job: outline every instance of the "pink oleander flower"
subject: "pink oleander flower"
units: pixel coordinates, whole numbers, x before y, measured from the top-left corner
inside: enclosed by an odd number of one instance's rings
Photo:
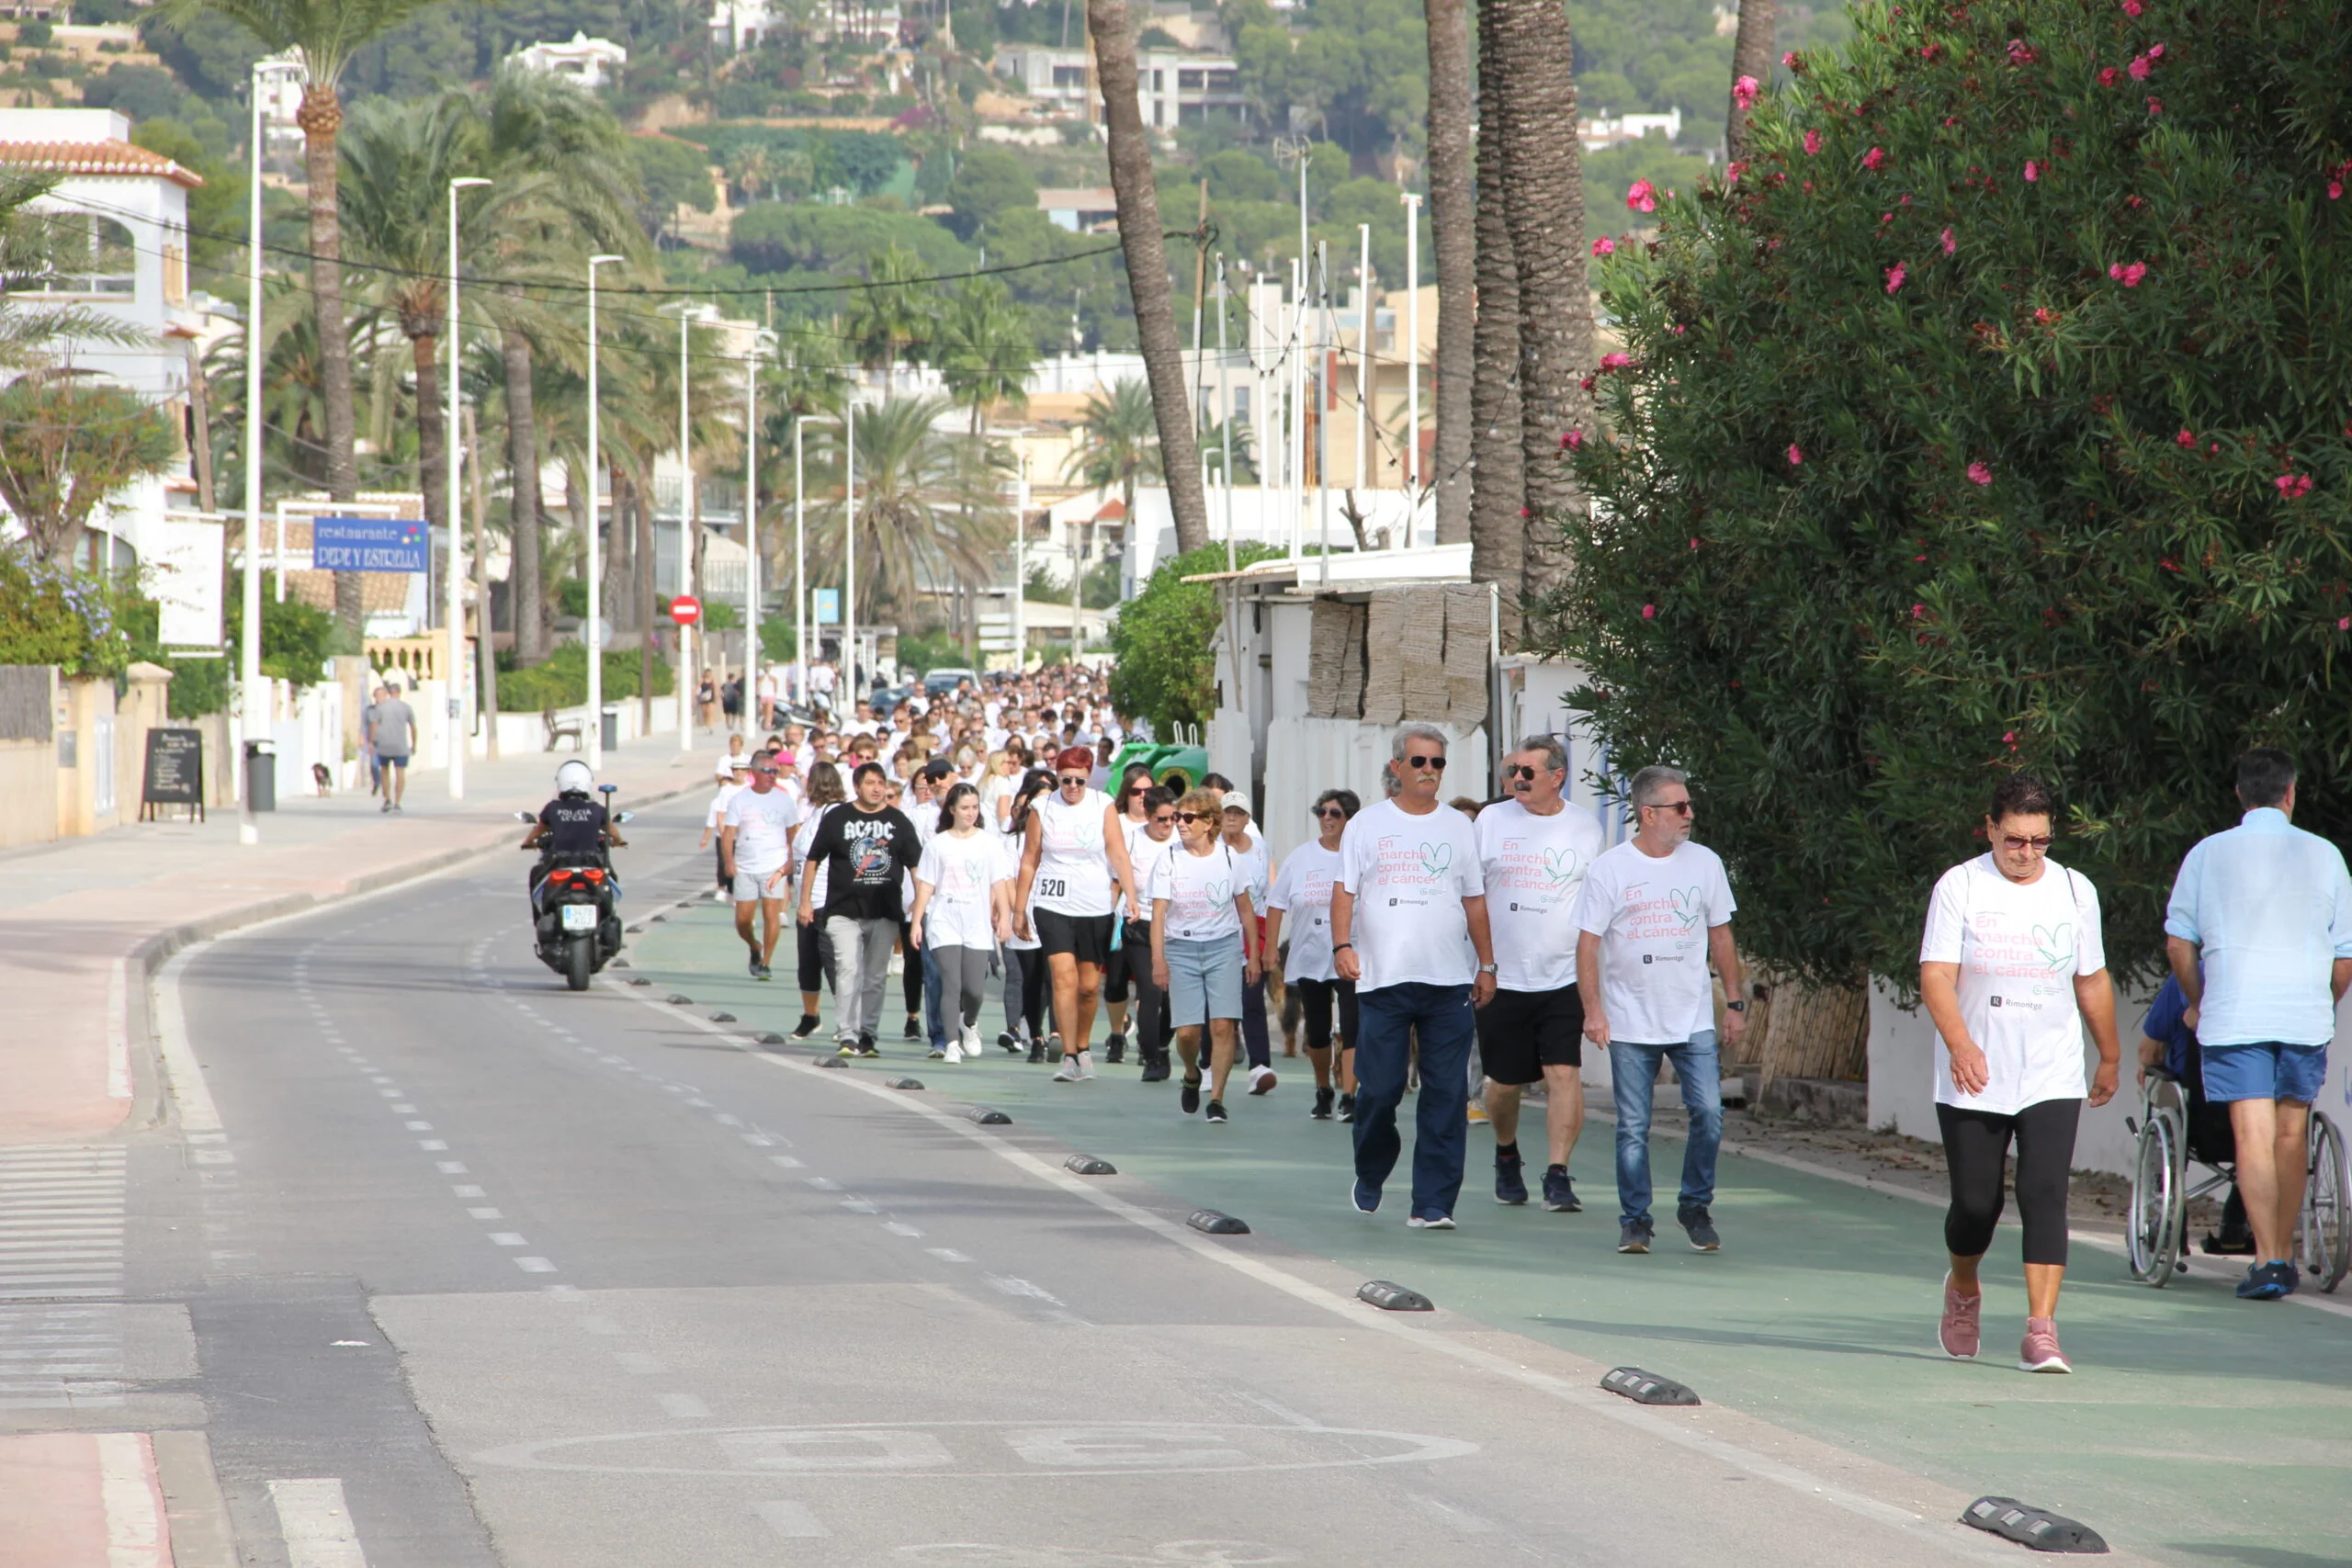
[[[1632,366],[1634,362],[1631,355],[1622,352],[1611,352],[1602,355],[1598,367],[1602,373],[1626,368]]]
[[[2148,272],[2147,266],[2142,263],[2135,262],[2131,264],[2114,264],[2109,266],[2109,276],[2128,288],[2138,287]]]
[[[2105,87],[2113,87],[2121,78],[2121,73],[2116,68],[2110,66],[2102,68],[2098,74],[2098,85]]]
[[[1966,469],[1966,477],[1973,483],[1981,487],[1991,485],[1994,477],[1992,470],[1981,461],[1971,461]]]
[[[2023,164],[2022,176],[2027,183],[2036,183],[2040,180],[2043,166],[2039,161],[2029,160]]]
[[[1592,245],[1592,254],[1597,257],[1612,254],[1618,247],[1611,237],[1604,235],[1595,240]]]
[[[1630,186],[1625,199],[1628,209],[1645,213],[1656,211],[1657,204],[1657,191],[1651,181],[1645,178],[1637,180]]]
[[[1904,285],[1906,276],[1906,268],[1903,264],[1899,263],[1885,271],[1885,291],[1890,294],[1899,291]]]
[[[2164,58],[2166,52],[2166,46],[2161,42],[2152,46],[2147,51],[2147,58],[2152,62],[2158,61]]]
[[[2164,106],[2161,100],[2154,96],[2149,96],[2146,100],[2146,106],[2147,111],[2152,117],[2160,116],[2165,112]]]
[[[1794,51],[1785,51],[1781,59],[1782,66],[1793,72],[1799,68],[1800,62],[1800,56]]]
[[[2135,17],[2143,14],[2144,7],[2143,0],[2121,0],[2121,7],[2127,15]]]
[[[1872,146],[1864,155],[1861,161],[1863,167],[1875,171],[1883,167],[1887,160],[1887,155],[1882,147]]]
[[[2352,616],[2339,618],[2335,628],[2339,631],[2352,630]]]
[[[2036,52],[2023,39],[2012,39],[2007,45],[2007,52],[2010,62],[2017,65],[2023,65],[2034,62],[2039,58]]]
[[[1650,620],[1655,618],[1657,612],[1657,606],[1653,604],[1645,604],[1641,609],[1641,615],[1644,620]]]
[[[1735,82],[1733,95],[1737,107],[1744,111],[1751,108],[1758,95],[1758,85],[1755,77],[1742,74]]]
[[[1941,231],[1940,243],[1942,253],[1949,257],[1956,253],[1956,243],[1953,231],[1948,227]]]
[[[2307,475],[2290,472],[2276,479],[2273,482],[2284,500],[2298,500],[2309,494],[2312,487],[2312,479]]]
[[[2127,68],[2128,73],[2135,81],[2146,80],[2153,69],[2151,55],[2145,53],[2133,57]]]
[[[2016,734],[2014,730],[2005,731],[2001,739],[2003,742],[2014,748],[2016,744]]]
[[[1924,618],[1926,612],[1926,606],[1921,603],[1915,603],[1911,607],[1912,618],[1916,620]]]
[[[1562,435],[1560,446],[1566,450],[1580,450],[1585,439],[1584,434],[1580,429],[1571,429]]]
[[[2327,197],[2331,200],[2340,199],[2344,193],[2344,184],[2339,180],[2331,180],[2326,188]]]
[[[1787,460],[1792,467],[1800,466],[1804,460],[1804,455],[1801,448],[1797,444],[1792,443],[1786,449]]]
[[[2197,444],[2197,439],[2191,431],[2184,427],[2177,434],[2175,438],[2177,445],[2184,448],[2193,450]]]
[[[1823,139],[1821,133],[1817,129],[1808,129],[1804,134],[1803,141],[1804,150],[1809,155],[1817,155],[1823,147]]]

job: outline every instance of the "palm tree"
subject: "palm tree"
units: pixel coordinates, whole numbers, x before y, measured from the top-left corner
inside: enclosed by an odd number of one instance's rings
[[[423,10],[431,0],[167,0],[166,20],[217,15],[244,27],[268,53],[296,51],[306,83],[296,122],[303,131],[310,258],[324,404],[327,489],[335,500],[353,501],[357,493],[355,405],[342,277],[337,140],[343,117],[337,84],[355,53]],[[352,637],[359,636],[363,612],[362,578],[356,572],[335,574],[336,614]]]
[[[894,389],[897,362],[923,337],[931,322],[923,292],[915,283],[928,275],[919,254],[894,243],[871,263],[868,276],[873,287],[859,291],[846,329],[863,366],[881,368],[886,396]]]
[[[1521,623],[1519,604],[1526,526],[1517,364],[1520,315],[1516,272],[1506,211],[1500,131],[1501,93],[1508,69],[1499,33],[1500,12],[1507,0],[1479,0],[1479,125],[1476,145],[1475,372],[1470,387],[1473,469],[1471,531],[1473,580],[1499,584],[1501,630],[1508,645],[1517,644]]]
[[[1083,438],[1064,467],[1065,477],[1074,477],[1091,488],[1105,490],[1117,486],[1123,502],[1123,538],[1131,552],[1136,536],[1136,504],[1137,487],[1146,479],[1164,476],[1164,446],[1159,439],[1155,403],[1144,383],[1130,379],[1117,382],[1107,398],[1098,390],[1090,394],[1076,427]]]
[[[1185,373],[1156,196],[1150,141],[1139,113],[1136,41],[1139,25],[1126,0],[1087,0],[1087,17],[1093,42],[1108,132],[1108,158],[1125,269],[1169,487],[1180,552],[1201,548],[1208,543],[1208,521],[1193,423],[1184,384]]]
[[[1026,407],[1025,383],[1036,359],[1035,344],[1025,313],[1013,304],[1005,287],[992,279],[967,284],[957,295],[940,327],[938,367],[954,400],[969,410],[971,435],[978,436],[984,410],[991,404],[1005,403],[1017,411]]]
[[[856,459],[859,618],[863,623],[886,611],[910,624],[926,591],[955,582],[988,581],[1011,539],[1011,518],[1001,500],[1001,456],[936,428],[953,406],[946,399],[894,399],[856,412]],[[808,441],[809,555],[840,561],[844,514],[842,430],[829,425]]]
[[[1428,186],[1436,257],[1439,333],[1434,363],[1436,430],[1432,455],[1438,541],[1452,544],[1470,538],[1471,389],[1475,371],[1474,316],[1476,307],[1476,202],[1471,131],[1472,94],[1467,17],[1464,0],[1425,0],[1429,62]]]
[[[1739,0],[1732,68],[1734,79],[1726,131],[1727,156],[1732,161],[1743,161],[1747,157],[1746,141],[1752,100],[1744,103],[1738,85],[1743,77],[1760,85],[1770,83],[1772,66],[1777,0]]]
[[[748,143],[737,149],[727,160],[726,170],[729,182],[743,192],[747,201],[756,201],[774,186],[775,180],[774,158],[769,148],[758,143]]]

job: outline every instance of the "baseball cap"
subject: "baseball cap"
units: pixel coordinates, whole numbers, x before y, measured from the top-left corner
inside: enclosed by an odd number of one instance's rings
[[[1221,798],[1220,805],[1222,810],[1238,810],[1247,815],[1251,814],[1251,805],[1249,795],[1238,790],[1225,792]]]
[[[924,765],[922,771],[922,777],[934,783],[948,776],[956,771],[953,761],[945,758],[934,758]]]

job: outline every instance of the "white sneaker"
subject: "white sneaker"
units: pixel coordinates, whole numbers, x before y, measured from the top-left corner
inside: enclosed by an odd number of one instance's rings
[[[1051,1081],[1058,1083],[1069,1083],[1078,1081],[1086,1075],[1081,1069],[1082,1057],[1065,1057],[1057,1069],[1052,1076]]]
[[[960,1042],[952,1040],[944,1047],[944,1060],[950,1063],[956,1063],[962,1061],[965,1054]]]
[[[1096,1077],[1091,1058],[1091,1052],[1080,1052],[1076,1059],[1079,1068],[1078,1077],[1084,1080],[1092,1080]]]

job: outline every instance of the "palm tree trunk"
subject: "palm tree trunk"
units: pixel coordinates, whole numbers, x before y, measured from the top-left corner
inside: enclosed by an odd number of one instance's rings
[[[637,558],[638,600],[641,629],[640,649],[640,733],[651,734],[653,669],[657,589],[654,531],[652,516],[654,494],[649,473],[645,484],[631,486],[637,499],[636,554]]]
[[[1127,279],[1155,412],[1163,471],[1170,494],[1180,553],[1208,544],[1208,518],[1196,439],[1184,383],[1184,364],[1173,311],[1171,285],[1160,231],[1148,136],[1140,118],[1136,34],[1126,0],[1086,0],[1109,138],[1108,157]]]
[[[427,524],[446,528],[454,541],[458,525],[453,498],[447,491],[447,439],[438,372],[437,333],[426,333],[411,339],[414,369],[419,476]]]
[[[327,490],[334,500],[355,501],[357,491],[355,404],[340,266],[337,138],[343,118],[338,96],[332,82],[308,82],[296,118],[304,134],[309,246],[325,425]],[[364,617],[364,577],[356,571],[334,574],[335,613],[353,640],[362,636]]]
[[[1741,161],[1747,157],[1746,142],[1749,112],[1739,102],[1736,88],[1739,79],[1747,76],[1762,86],[1771,81],[1777,0],[1739,0],[1737,25],[1732,68],[1735,88],[1728,115],[1726,141],[1729,160]]]
[[[516,664],[525,668],[545,661],[552,645],[552,631],[542,585],[540,466],[532,389],[532,349],[527,336],[509,327],[501,333],[505,380],[510,489],[510,599]]]
[[[1562,520],[1585,502],[1558,451],[1563,432],[1589,423],[1592,400],[1578,385],[1593,365],[1593,318],[1587,279],[1577,94],[1571,71],[1573,44],[1566,11],[1554,0],[1498,0],[1498,55],[1508,62],[1498,126],[1507,217],[1518,288],[1521,441],[1527,510],[1521,600],[1522,615],[1540,615],[1543,602],[1564,583],[1569,566],[1562,541]]]
[[[1471,538],[1471,392],[1475,363],[1474,327],[1476,255],[1468,28],[1464,0],[1426,0],[1430,70],[1428,182],[1437,273],[1439,327],[1434,367],[1435,436],[1432,457],[1438,542],[1457,543]]]
[[[480,710],[486,735],[489,760],[495,763],[501,757],[498,735],[498,674],[495,654],[495,619],[492,600],[487,544],[485,469],[474,408],[467,407],[463,412],[464,438],[468,450],[471,506],[473,558],[476,592],[477,661],[480,682]],[[510,623],[515,607],[511,558],[509,589]]]
[[[1498,33],[1500,0],[1482,0],[1479,6],[1480,61],[1478,89],[1480,130],[1476,145],[1476,311],[1474,342],[1475,372],[1470,389],[1474,471],[1471,509],[1472,578],[1499,584],[1501,627],[1506,646],[1516,646],[1521,627],[1520,590],[1523,566],[1525,499],[1516,374],[1520,317],[1516,272],[1505,211],[1500,135],[1501,98],[1508,69]]]

